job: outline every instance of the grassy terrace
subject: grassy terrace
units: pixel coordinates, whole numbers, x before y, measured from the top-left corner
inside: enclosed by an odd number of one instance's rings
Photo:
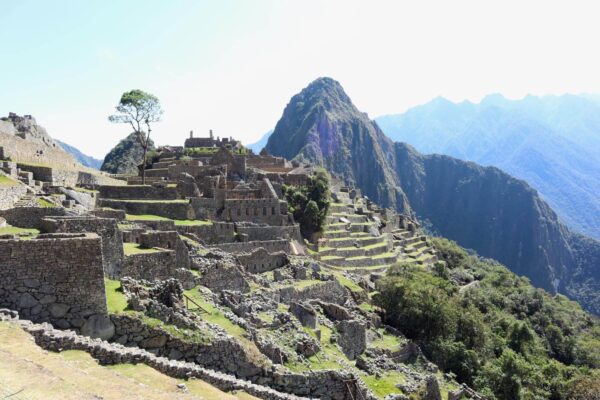
[[[125,256],[130,255],[140,254],[155,253],[161,251],[159,250],[154,248],[150,249],[141,248],[140,249],[139,244],[133,243],[123,243],[123,248]]]
[[[189,203],[189,200],[182,199],[168,200],[141,200],[135,199],[137,200],[125,199],[107,199],[105,200],[132,203],[166,203],[173,204],[171,203],[181,204],[185,204]]]
[[[15,227],[10,225],[6,225],[5,227],[0,228],[0,235],[6,235],[10,234],[20,236],[34,236],[39,234],[41,232],[37,229],[32,229]]]
[[[17,184],[17,182],[11,178],[7,176],[3,175],[0,175],[0,186],[16,186]]]
[[[56,207],[58,206],[42,198],[36,198],[37,203],[39,207],[47,208],[51,208]]]
[[[142,215],[138,215],[126,214],[126,220],[131,221],[174,221],[176,226],[191,226],[208,225],[212,225],[212,221],[206,220],[174,220],[164,217],[156,215],[148,215],[150,214]]]

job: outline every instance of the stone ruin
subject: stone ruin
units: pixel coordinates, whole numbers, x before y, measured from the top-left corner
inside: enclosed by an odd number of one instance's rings
[[[19,312],[20,317],[74,331],[58,335],[50,326],[24,325],[46,348],[79,348],[91,352],[103,362],[116,363],[136,358],[164,372],[208,377],[230,389],[243,387],[262,398],[293,398],[304,397],[342,400],[375,398],[361,379],[366,375],[401,374],[407,379],[401,390],[409,395],[425,388],[435,397],[441,391],[431,377],[433,369],[416,345],[382,324],[380,317],[370,308],[368,292],[389,262],[410,259],[428,266],[436,259],[415,220],[377,207],[357,190],[334,185],[334,203],[329,211],[323,240],[317,246],[305,243],[282,195],[282,185],[304,185],[312,173],[312,167],[265,154],[246,154],[231,140],[210,143],[190,138],[184,147],[165,146],[147,173],[149,184],[141,186],[139,177],[128,177],[124,185],[101,185],[85,190],[46,183],[45,192],[57,207],[23,206],[0,211],[0,220],[18,228],[37,229],[45,233],[35,236],[0,237],[0,305]],[[108,310],[105,278],[120,280],[120,292],[127,302],[127,313]],[[384,338],[397,340],[396,349],[380,348]],[[230,375],[219,381],[206,368]],[[91,341],[77,334],[106,339],[112,343]],[[320,364],[340,366],[336,369],[321,369]],[[75,203],[65,208],[67,198]]]

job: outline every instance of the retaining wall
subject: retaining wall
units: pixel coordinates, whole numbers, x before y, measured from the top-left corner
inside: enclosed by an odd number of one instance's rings
[[[28,240],[18,240],[14,239],[0,240],[0,306],[16,310],[25,317],[34,321],[51,322],[62,328],[82,328],[89,317],[95,315],[107,315],[107,308],[102,261],[101,239],[95,234],[53,235],[49,234]]]

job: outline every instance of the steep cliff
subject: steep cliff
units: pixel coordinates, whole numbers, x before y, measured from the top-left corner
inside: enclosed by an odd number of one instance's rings
[[[600,281],[600,242],[573,233],[559,221],[556,214],[525,181],[519,180],[494,167],[482,167],[476,164],[441,155],[422,155],[407,144],[392,142],[367,115],[357,110],[338,82],[328,78],[322,78],[315,81],[291,99],[268,142],[267,148],[271,154],[300,159],[307,159],[325,167],[349,183],[358,186],[370,197],[384,206],[394,207],[399,210],[413,212],[436,232],[476,251],[483,256],[499,260],[517,273],[529,277],[534,284],[550,291],[558,290],[578,300],[591,311],[600,314],[600,293],[597,289]]]
[[[384,206],[406,211],[410,209],[393,171],[393,142],[386,137],[376,124],[372,123],[366,114],[361,112],[356,108],[337,81],[329,78],[322,78],[315,81],[290,100],[267,143],[266,148],[270,153],[292,159],[305,159],[322,166],[342,178],[349,184],[362,188],[365,194]]]

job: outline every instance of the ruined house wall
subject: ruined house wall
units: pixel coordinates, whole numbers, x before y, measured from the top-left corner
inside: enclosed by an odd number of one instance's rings
[[[205,243],[210,244],[224,243],[233,242],[236,238],[235,224],[226,222],[214,222],[210,225],[184,225],[176,226],[177,231],[182,234],[191,233],[195,235]]]
[[[5,210],[0,210],[0,214],[9,224],[17,227],[41,229],[42,227],[42,219],[47,217],[58,216],[64,216],[66,213],[65,209],[61,207],[19,207]]]
[[[176,187],[158,187],[150,185],[127,185],[123,186],[99,186],[99,198],[116,199],[130,199],[153,200],[173,200],[178,198],[178,193]]]
[[[270,225],[286,225],[288,220],[287,212],[282,212],[283,208],[279,199],[275,198],[268,198],[264,199],[257,199],[253,200],[249,199],[242,200],[230,199],[225,199],[222,217],[224,220],[235,221],[245,221],[266,223]]]
[[[117,220],[106,218],[98,218],[85,216],[77,217],[72,217],[62,217],[44,218],[42,221],[42,229],[47,232],[52,233],[56,232],[71,233],[79,233],[88,232],[98,234],[102,240],[103,264],[105,273],[112,277],[117,276],[121,268],[124,256],[122,242],[123,244],[123,236],[117,225]]]
[[[282,251],[286,253],[291,253],[291,246],[289,240],[270,240],[272,241],[250,242],[243,242],[223,243],[214,245],[214,247],[218,248],[224,251],[234,253],[247,253],[252,251],[257,248],[262,247],[269,252],[275,252]]]
[[[115,208],[125,210],[128,214],[141,215],[147,214],[160,216],[172,219],[179,219],[183,220],[188,219],[194,219],[195,215],[192,208],[190,206],[189,202],[154,202],[132,201],[112,199],[99,199],[99,206],[104,207]]]
[[[51,322],[62,328],[74,327],[79,328],[84,325],[87,318],[93,315],[107,315],[107,308],[102,261],[101,239],[96,234],[84,234],[66,235],[45,235],[29,240],[0,240],[0,306],[18,311],[23,317],[38,322]]]
[[[247,272],[254,273],[261,273],[273,270],[282,266],[288,263],[288,258],[285,252],[279,252],[269,253],[268,251],[261,247],[249,253],[240,254],[236,257],[245,268]]]
[[[144,248],[154,248],[154,247],[171,250],[174,250],[176,254],[176,265],[180,268],[190,268],[190,259],[187,247],[183,242],[176,231],[148,231],[140,235],[140,245]]]
[[[27,190],[26,186],[20,184],[16,184],[13,186],[0,186],[0,209],[6,209],[14,206],[15,203],[25,194]]]
[[[236,229],[239,234],[245,237],[247,241],[260,241],[281,239],[296,240],[301,241],[301,237],[299,227],[298,225],[280,226],[263,226],[246,224],[248,225],[237,225]]]
[[[177,256],[175,250],[163,250],[154,252],[126,255],[124,259],[121,275],[123,277],[127,276],[139,280],[145,280],[152,281],[173,278],[179,279],[184,287],[188,289],[194,286],[196,277],[191,270],[183,268],[179,268],[177,264]]]

